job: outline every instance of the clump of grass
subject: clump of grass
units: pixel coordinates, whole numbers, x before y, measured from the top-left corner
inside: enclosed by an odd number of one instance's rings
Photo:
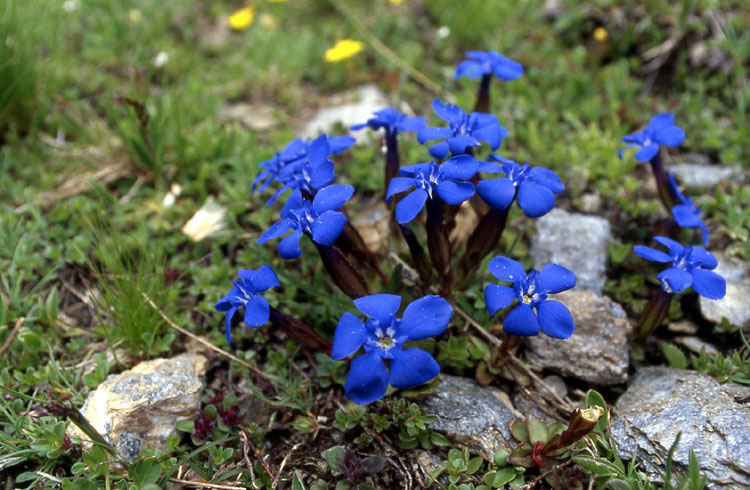
[[[99,233],[99,238],[95,253],[99,263],[91,264],[95,272],[96,288],[99,292],[94,302],[100,322],[98,330],[111,346],[120,345],[130,353],[148,357],[168,350],[175,336],[172,332],[165,332],[165,322],[158,311],[148,303],[150,298],[160,310],[166,305],[175,303],[177,292],[176,283],[167,281],[166,259],[159,246],[133,235]]]
[[[36,74],[34,62],[34,46],[30,27],[23,17],[18,14],[14,0],[9,0],[0,6],[0,144],[4,138],[2,134],[9,128],[22,130],[30,124],[34,102],[36,87]]]

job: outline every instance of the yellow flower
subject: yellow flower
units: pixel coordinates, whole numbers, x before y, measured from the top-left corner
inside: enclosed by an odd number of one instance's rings
[[[271,3],[281,3],[286,2],[286,0],[267,0]]]
[[[349,39],[338,40],[335,45],[327,50],[325,54],[325,58],[327,62],[337,62],[351,57],[358,53],[362,50],[363,46],[362,42]]]
[[[395,5],[401,5],[403,1],[404,0],[389,0],[390,4]]]
[[[135,8],[133,8],[129,10],[128,14],[130,22],[134,24],[139,23],[142,19],[142,15],[140,10]]]
[[[234,30],[243,30],[250,26],[253,23],[255,11],[254,7],[249,6],[238,10],[232,14],[229,18],[229,23],[230,27]]]
[[[607,30],[603,27],[599,26],[594,31],[593,36],[595,40],[599,42],[603,42],[607,40],[608,36],[608,34]]]

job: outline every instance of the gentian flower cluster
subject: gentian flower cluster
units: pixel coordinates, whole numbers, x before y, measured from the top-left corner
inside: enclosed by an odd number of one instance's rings
[[[269,322],[270,308],[268,301],[259,294],[273,287],[280,288],[281,284],[272,268],[265,264],[257,270],[238,270],[239,280],[233,281],[233,289],[216,304],[215,309],[221,312],[226,312],[225,319],[225,325],[227,344],[231,341],[230,321],[240,306],[245,307],[244,322],[248,327],[257,327]]]
[[[357,404],[366,404],[381,398],[385,393],[389,385],[402,389],[408,389],[433,379],[439,372],[439,366],[432,356],[423,350],[415,348],[405,348],[404,342],[439,336],[446,328],[452,316],[452,307],[447,301],[437,295],[428,295],[408,304],[401,319],[395,317],[401,302],[401,296],[386,294],[376,294],[354,300],[355,307],[368,318],[364,323],[351,313],[344,313],[340,318],[334,337],[332,357],[338,360],[346,358],[363,346],[365,353],[352,360],[345,386],[347,397]]]
[[[649,162],[658,154],[660,145],[673,146],[677,146],[681,145],[685,138],[685,132],[680,128],[674,124],[674,115],[669,113],[662,113],[653,117],[646,128],[638,132],[623,137],[622,141],[628,145],[619,150],[618,157],[621,158],[624,151],[631,148],[640,148],[635,154],[635,158],[641,162]]]
[[[548,295],[561,292],[573,288],[577,282],[574,272],[555,264],[546,265],[540,272],[533,270],[527,275],[519,262],[499,255],[490,261],[489,270],[498,280],[510,282],[511,286],[492,284],[485,287],[484,296],[488,312],[493,316],[498,310],[508,307],[514,300],[518,299],[518,305],[510,311],[503,321],[503,331],[508,334],[523,336],[536,336],[540,330],[551,337],[565,339],[571,336],[575,328],[574,321],[568,309],[560,302],[548,299]]]
[[[468,114],[456,105],[443,103],[436,98],[433,102],[433,109],[438,116],[450,125],[446,127],[428,127],[421,129],[418,133],[418,141],[422,144],[433,139],[442,139],[446,140],[429,147],[428,151],[435,159],[443,159],[450,153],[457,155],[466,153],[469,148],[480,146],[482,142],[486,142],[494,152],[501,144],[503,139],[509,135],[508,130],[500,125],[496,116],[489,114],[474,112]]]
[[[702,247],[698,246],[684,246],[668,237],[656,236],[654,240],[668,249],[667,253],[645,246],[637,245],[633,248],[637,255],[647,260],[662,263],[671,263],[671,266],[660,273],[656,278],[661,282],[663,290],[668,293],[681,293],[692,286],[698,294],[709,299],[722,299],[726,293],[726,279],[711,270],[718,266],[715,256]]]
[[[455,71],[455,78],[458,79],[464,77],[473,78],[477,78],[489,75],[494,75],[501,80],[508,81],[516,79],[520,77],[524,74],[524,69],[521,64],[494,51],[469,51],[465,53],[466,59],[458,64]]]

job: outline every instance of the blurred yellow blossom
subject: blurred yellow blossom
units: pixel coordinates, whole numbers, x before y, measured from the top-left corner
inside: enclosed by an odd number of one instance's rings
[[[261,26],[266,29],[270,30],[274,30],[278,26],[278,22],[276,18],[272,15],[267,13],[260,14],[258,19]],[[272,0],[275,1],[281,1],[279,0]]]
[[[255,11],[254,7],[249,6],[238,10],[232,14],[229,18],[229,23],[230,27],[234,30],[243,30],[250,26],[253,23]]]
[[[351,57],[360,52],[363,47],[363,43],[359,41],[347,39],[337,41],[335,45],[327,50],[325,54],[325,58],[327,62],[337,62]]]
[[[607,40],[608,36],[608,32],[607,31],[604,27],[600,26],[594,30],[593,36],[595,40],[599,42],[603,42]]]
[[[403,2],[403,0],[389,0],[390,4],[395,5],[401,5]]]
[[[286,2],[286,0],[267,0],[271,3],[281,3]]]
[[[142,19],[142,14],[140,10],[135,8],[131,8],[128,13],[130,22],[134,24],[139,23]]]

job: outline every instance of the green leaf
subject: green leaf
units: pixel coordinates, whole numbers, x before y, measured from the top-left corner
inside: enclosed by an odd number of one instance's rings
[[[128,472],[129,476],[137,483],[142,486],[150,483],[154,483],[158,480],[161,470],[159,463],[155,458],[146,458],[131,466]]]
[[[466,473],[471,475],[472,474],[479,470],[483,463],[483,459],[480,457],[474,457],[469,460]]]
[[[625,480],[617,478],[612,478],[607,483],[609,490],[632,490],[631,485]]]
[[[515,439],[521,442],[529,442],[529,434],[528,430],[527,425],[523,420],[519,419],[515,419],[510,422],[509,427],[511,433]]]
[[[600,393],[594,390],[589,390],[586,395],[586,407],[598,406],[604,409],[604,413],[597,423],[593,431],[600,434],[606,430],[609,420],[609,409],[606,402]]]
[[[510,467],[506,467],[499,470],[499,471],[486,474],[484,478],[484,483],[493,488],[500,488],[507,484],[511,481],[516,477],[516,473],[514,469]]]
[[[74,490],[98,490],[98,486],[92,481],[87,479],[79,479],[74,482],[73,487]]]
[[[295,470],[293,474],[292,489],[293,490],[306,490],[301,477],[298,470]]]
[[[506,466],[509,453],[507,450],[499,449],[494,452],[493,459],[495,464],[499,466]]]
[[[343,461],[345,453],[345,449],[340,446],[334,446],[325,451],[324,456],[331,470],[336,473],[336,466],[339,461]]]
[[[599,458],[597,459],[585,456],[578,456],[573,458],[573,461],[586,471],[589,473],[599,476],[606,476],[611,477],[618,476],[625,477],[625,475],[621,473],[616,465],[607,460]]]
[[[179,422],[176,426],[177,430],[179,431],[191,433],[194,431],[194,421],[192,420],[186,420]]]
[[[18,335],[18,339],[23,343],[25,350],[32,353],[36,353],[40,351],[42,347],[42,342],[40,338],[37,334],[30,330],[26,328],[22,328]]]
[[[678,369],[686,369],[688,364],[687,358],[681,349],[671,344],[664,344],[662,348],[664,355],[671,367]]]
[[[431,432],[429,437],[431,442],[436,446],[448,447],[451,446],[450,440],[442,434],[435,432]]]
[[[540,420],[534,416],[530,416],[527,423],[529,437],[529,441],[532,445],[538,442],[546,443],[549,438],[549,433],[546,425]]]

